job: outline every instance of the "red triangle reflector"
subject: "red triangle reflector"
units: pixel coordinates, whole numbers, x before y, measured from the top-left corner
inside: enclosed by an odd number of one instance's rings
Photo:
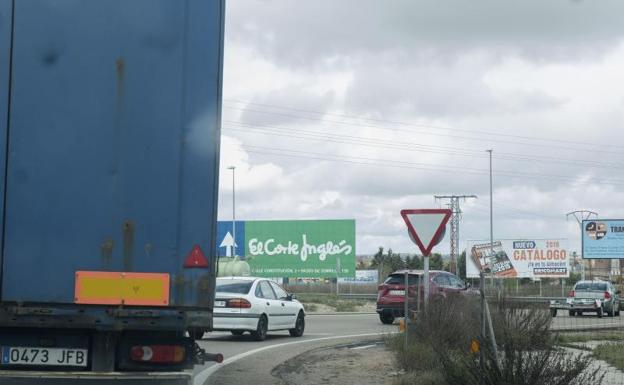
[[[192,268],[196,267],[199,268],[203,268],[208,267],[208,261],[204,254],[199,245],[194,245],[190,253],[186,258],[183,266],[186,268]]]

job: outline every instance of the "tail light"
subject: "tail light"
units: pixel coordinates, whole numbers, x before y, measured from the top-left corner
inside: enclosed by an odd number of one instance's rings
[[[181,363],[186,358],[186,351],[184,346],[178,345],[148,345],[144,346],[138,345],[132,347],[130,351],[130,356],[133,361],[166,364],[170,364]]]
[[[226,307],[231,308],[251,308],[251,304],[248,300],[241,298],[233,298],[235,299],[231,299],[227,300],[227,304]]]
[[[575,296],[575,292],[574,290],[570,290],[568,293],[568,297],[573,297]]]
[[[605,292],[604,295],[604,299],[607,300],[611,299],[611,294],[609,292]]]

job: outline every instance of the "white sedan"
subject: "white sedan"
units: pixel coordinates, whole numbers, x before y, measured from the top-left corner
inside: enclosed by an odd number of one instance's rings
[[[261,341],[265,339],[268,331],[283,330],[288,330],[291,336],[298,337],[303,335],[305,327],[305,311],[303,306],[293,295],[286,292],[280,285],[273,281],[265,278],[245,277],[224,277],[217,278],[214,308],[213,330],[220,331],[230,331],[235,335],[241,335],[248,330],[254,339]]]

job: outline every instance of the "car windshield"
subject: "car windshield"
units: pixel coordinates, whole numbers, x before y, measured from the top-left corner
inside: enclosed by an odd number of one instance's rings
[[[384,284],[393,285],[400,285],[404,284],[404,274],[390,274],[384,282]],[[419,277],[418,275],[413,274],[409,274],[408,281],[408,285],[413,285],[417,284]]]
[[[216,285],[216,292],[225,293],[248,294],[253,283],[253,281],[247,280],[219,280],[218,278]]]
[[[605,283],[585,282],[581,282],[576,285],[575,290],[578,291],[606,291],[607,289],[607,284]]]

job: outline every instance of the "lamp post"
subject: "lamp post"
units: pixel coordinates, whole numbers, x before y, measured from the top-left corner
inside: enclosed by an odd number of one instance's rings
[[[235,166],[231,166],[227,168],[232,171],[232,234],[234,241],[233,240],[232,251],[233,257],[237,256],[236,255],[236,234],[235,223],[236,219],[235,210],[235,171],[236,167]]]

